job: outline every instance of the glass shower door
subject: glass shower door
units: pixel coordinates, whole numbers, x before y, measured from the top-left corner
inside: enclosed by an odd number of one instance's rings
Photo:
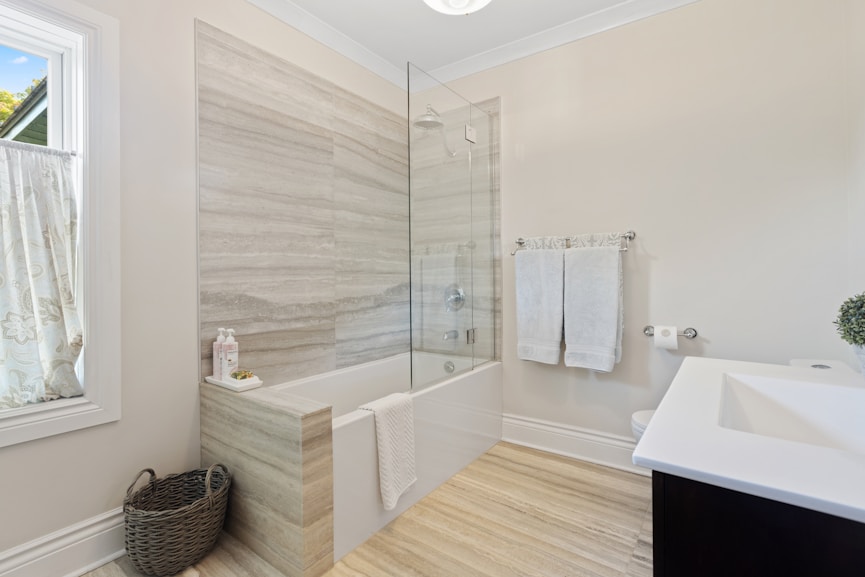
[[[477,366],[495,358],[495,237],[494,188],[491,180],[494,173],[492,163],[495,156],[493,148],[496,144],[493,135],[490,116],[478,107],[471,104],[469,111],[474,142],[470,144],[470,163],[471,189],[470,193],[472,249],[472,322],[474,341],[473,352],[473,366]]]
[[[409,141],[412,341],[412,388],[417,389],[471,369],[481,360],[492,358],[492,235],[489,231],[492,224],[489,183],[489,163],[482,160],[489,149],[489,124],[485,114],[463,98],[409,63]],[[478,357],[478,349],[485,352]]]

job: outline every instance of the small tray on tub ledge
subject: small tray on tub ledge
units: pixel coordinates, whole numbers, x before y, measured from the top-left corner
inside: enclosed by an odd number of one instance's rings
[[[257,376],[253,375],[243,379],[237,379],[230,377],[218,379],[212,376],[205,377],[206,382],[229,389],[236,392],[240,392],[260,387],[263,383]]]

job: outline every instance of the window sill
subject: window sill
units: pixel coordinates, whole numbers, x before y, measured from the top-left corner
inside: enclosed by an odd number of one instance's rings
[[[26,407],[0,412],[0,448],[20,443],[119,420],[120,416],[119,407],[102,406],[84,397],[78,397],[67,399],[61,399]]]

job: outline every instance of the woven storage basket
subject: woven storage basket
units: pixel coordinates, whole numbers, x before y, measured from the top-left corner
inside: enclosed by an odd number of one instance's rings
[[[224,465],[215,464],[207,469],[198,469],[157,479],[153,469],[143,469],[128,488],[124,504],[126,534],[125,541],[128,556],[135,568],[144,574],[161,577],[176,574],[202,559],[215,544],[223,525],[231,480],[229,472]],[[144,473],[150,473],[150,482],[133,493],[133,489]]]

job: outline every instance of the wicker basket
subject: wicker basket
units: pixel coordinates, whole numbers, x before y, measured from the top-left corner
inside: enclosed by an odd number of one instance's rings
[[[143,469],[128,488],[124,504],[126,534],[125,541],[128,556],[135,568],[146,575],[161,576],[174,575],[202,559],[215,544],[223,525],[231,480],[230,474],[224,465],[215,464],[207,469],[198,469],[157,479],[153,469]],[[133,493],[133,488],[144,473],[150,473],[150,482]]]

